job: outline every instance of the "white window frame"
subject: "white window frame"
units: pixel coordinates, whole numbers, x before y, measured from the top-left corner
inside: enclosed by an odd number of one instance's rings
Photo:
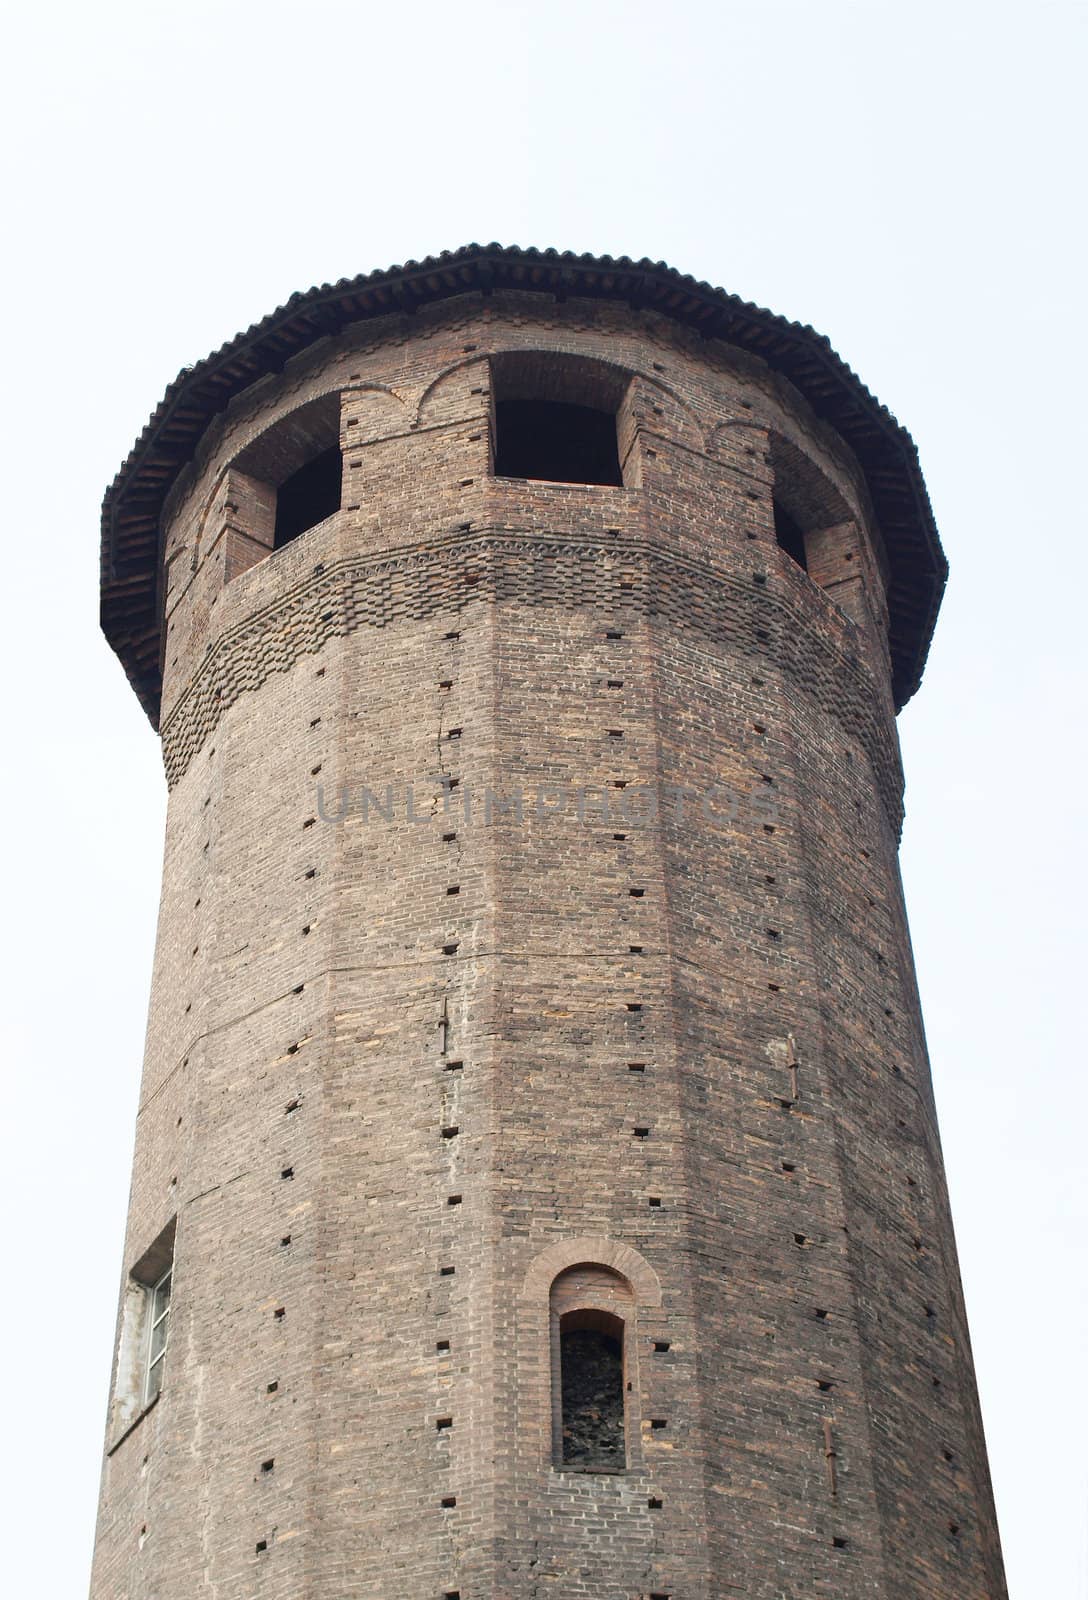
[[[177,1217],[173,1218],[126,1275],[122,1297],[107,1450],[111,1455],[147,1411],[153,1409],[162,1392],[173,1298],[173,1282]],[[161,1336],[161,1348],[155,1347]]]
[[[154,1284],[147,1286],[147,1346],[143,1390],[144,1405],[149,1404],[161,1392],[165,1359],[168,1347],[173,1265],[173,1261]],[[164,1284],[168,1286],[163,1308],[155,1314]],[[156,1333],[159,1328],[164,1329],[161,1347],[155,1351]]]

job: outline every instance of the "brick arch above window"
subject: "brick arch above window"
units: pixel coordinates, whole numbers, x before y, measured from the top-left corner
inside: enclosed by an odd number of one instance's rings
[[[582,1236],[556,1242],[541,1252],[530,1265],[522,1285],[522,1299],[548,1302],[554,1281],[568,1269],[575,1267],[602,1268],[612,1271],[628,1282],[635,1302],[641,1307],[652,1308],[661,1306],[661,1288],[656,1272],[639,1252],[626,1244],[597,1236]]]
[[[816,530],[845,522],[854,516],[853,510],[837,487],[815,461],[782,433],[772,429],[768,433],[770,463],[773,475],[774,495],[799,526]]]
[[[408,430],[414,418],[414,409],[410,401],[388,385],[362,381],[345,383],[341,391],[341,424],[346,445],[362,445],[376,440],[401,436]]]

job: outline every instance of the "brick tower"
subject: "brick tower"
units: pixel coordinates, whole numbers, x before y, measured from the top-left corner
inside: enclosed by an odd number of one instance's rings
[[[894,712],[917,688],[946,570],[911,440],[818,335],[659,265],[485,246],[302,293],[173,383],[104,501],[103,624],[161,738],[172,794],[92,1592],[94,1600],[820,1600],[1001,1600],[1004,1582],[897,864],[902,788]]]

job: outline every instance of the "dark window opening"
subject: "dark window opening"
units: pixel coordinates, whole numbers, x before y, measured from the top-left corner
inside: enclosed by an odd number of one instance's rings
[[[808,571],[804,536],[802,529],[776,499],[772,501],[776,540],[781,548],[804,570]]]
[[[619,457],[615,414],[587,406],[549,400],[525,399],[495,400],[495,473],[501,476],[570,483],[623,486]]]
[[[279,548],[340,510],[342,486],[342,458],[340,448],[337,444],[325,450],[299,468],[280,485],[277,493],[274,547]]]
[[[623,1322],[605,1313],[591,1313],[594,1325],[585,1325],[586,1313],[572,1312],[563,1317],[560,1327],[560,1360],[562,1420],[562,1465],[587,1470],[622,1471],[626,1465],[624,1402]]]

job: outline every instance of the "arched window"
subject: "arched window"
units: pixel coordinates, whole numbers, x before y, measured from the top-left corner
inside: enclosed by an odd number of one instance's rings
[[[588,358],[551,352],[523,351],[499,353],[491,359],[493,469],[496,476],[584,485],[624,486],[619,416],[628,387],[629,375],[605,363]]]
[[[571,1311],[560,1319],[560,1371],[562,1466],[594,1470],[622,1470],[626,1464],[624,1366],[624,1322],[605,1312]]]
[[[277,549],[341,509],[342,457],[338,441],[308,460],[278,486],[273,547]]]
[[[801,527],[777,497],[772,501],[775,534],[778,545],[804,570],[808,571],[808,564],[804,533]]]
[[[633,1294],[630,1283],[618,1273],[599,1265],[589,1263],[570,1268],[555,1279],[550,1294],[553,1356],[553,1463],[557,1468],[574,1471],[617,1472],[627,1469],[631,1382],[628,1375],[632,1330]]]
[[[330,393],[307,403],[280,419],[244,449],[231,464],[230,492],[241,511],[241,530],[253,546],[248,559],[237,563],[241,571],[272,549],[277,550],[340,510],[342,491],[342,457],[340,443],[340,394]]]

